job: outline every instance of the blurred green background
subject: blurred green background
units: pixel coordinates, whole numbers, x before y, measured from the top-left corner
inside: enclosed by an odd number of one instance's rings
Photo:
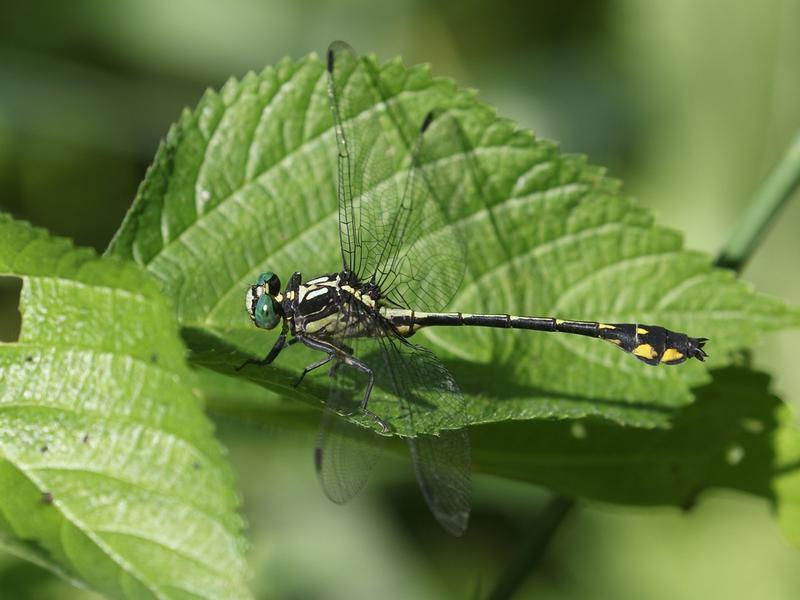
[[[0,209],[102,251],[130,203],[159,140],[183,107],[194,105],[205,89],[288,56],[298,58],[339,38],[385,59],[401,54],[407,63],[431,62],[434,72],[480,90],[481,97],[540,136],[558,140],[565,151],[583,153],[625,182],[625,189],[655,211],[660,223],[683,230],[688,247],[717,253],[753,192],[800,127],[800,0],[727,1],[723,0],[575,0],[571,3],[452,0],[339,1],[189,0],[156,1],[51,0],[29,3],[0,1]],[[548,495],[542,489],[476,476],[475,518],[466,538],[455,541],[439,531],[419,497],[407,463],[388,461],[365,494],[344,508],[327,503],[318,488],[311,464],[312,433],[280,428],[266,429],[222,421],[218,427],[238,474],[249,528],[254,586],[258,598],[412,598],[469,597],[487,591],[510,561]],[[796,598],[800,585],[800,553],[784,542],[764,503],[745,496],[710,492],[688,515],[670,508],[632,509],[591,504],[568,516],[541,567],[520,592],[520,598]],[[794,198],[742,276],[761,290],[799,304],[800,197]],[[0,554],[0,600],[93,597],[11,557]],[[796,368],[800,334],[793,332],[766,339],[755,353],[756,364],[774,373],[774,391],[800,408],[800,371]],[[14,287],[3,282],[1,340],[13,336]]]

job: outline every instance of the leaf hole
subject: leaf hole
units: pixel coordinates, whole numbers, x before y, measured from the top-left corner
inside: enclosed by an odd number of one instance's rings
[[[22,284],[22,280],[17,277],[0,276],[0,342],[10,343],[18,341],[21,327],[21,314],[19,309]]]

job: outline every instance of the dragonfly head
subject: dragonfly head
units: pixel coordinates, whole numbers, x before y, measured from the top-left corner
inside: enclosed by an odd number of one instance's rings
[[[251,286],[246,293],[245,306],[251,319],[258,328],[272,329],[280,322],[282,315],[279,296],[281,284],[279,277],[271,272],[263,272],[259,277],[255,285]]]

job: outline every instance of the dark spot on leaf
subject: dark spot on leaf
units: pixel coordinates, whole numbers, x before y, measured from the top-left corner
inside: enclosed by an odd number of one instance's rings
[[[43,491],[41,498],[41,502],[46,505],[50,505],[52,504],[54,499],[52,493],[48,491],[44,492]]]
[[[193,462],[192,466],[194,470],[199,470],[201,469],[201,465],[199,462],[195,461],[196,462]]]
[[[158,353],[152,353],[150,357],[150,362],[153,363],[157,363],[159,359],[159,357]]]
[[[48,452],[49,448],[47,444],[45,444],[41,446],[40,451],[43,454]]]
[[[24,360],[29,363],[32,362],[33,362],[33,356],[26,356]]]
[[[83,436],[82,441],[83,444],[87,444],[89,440],[89,435],[88,433]]]

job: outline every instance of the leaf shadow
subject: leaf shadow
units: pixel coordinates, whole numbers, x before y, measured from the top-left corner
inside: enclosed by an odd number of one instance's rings
[[[607,399],[575,394],[564,393],[537,386],[526,385],[515,381],[512,365],[500,363],[476,363],[458,359],[443,361],[455,378],[465,395],[487,396],[487,382],[493,382],[491,389],[491,401],[504,402],[543,397],[578,406],[590,404],[598,406],[620,409],[633,409],[655,413],[668,420],[678,414],[683,407],[668,406],[639,401]]]

